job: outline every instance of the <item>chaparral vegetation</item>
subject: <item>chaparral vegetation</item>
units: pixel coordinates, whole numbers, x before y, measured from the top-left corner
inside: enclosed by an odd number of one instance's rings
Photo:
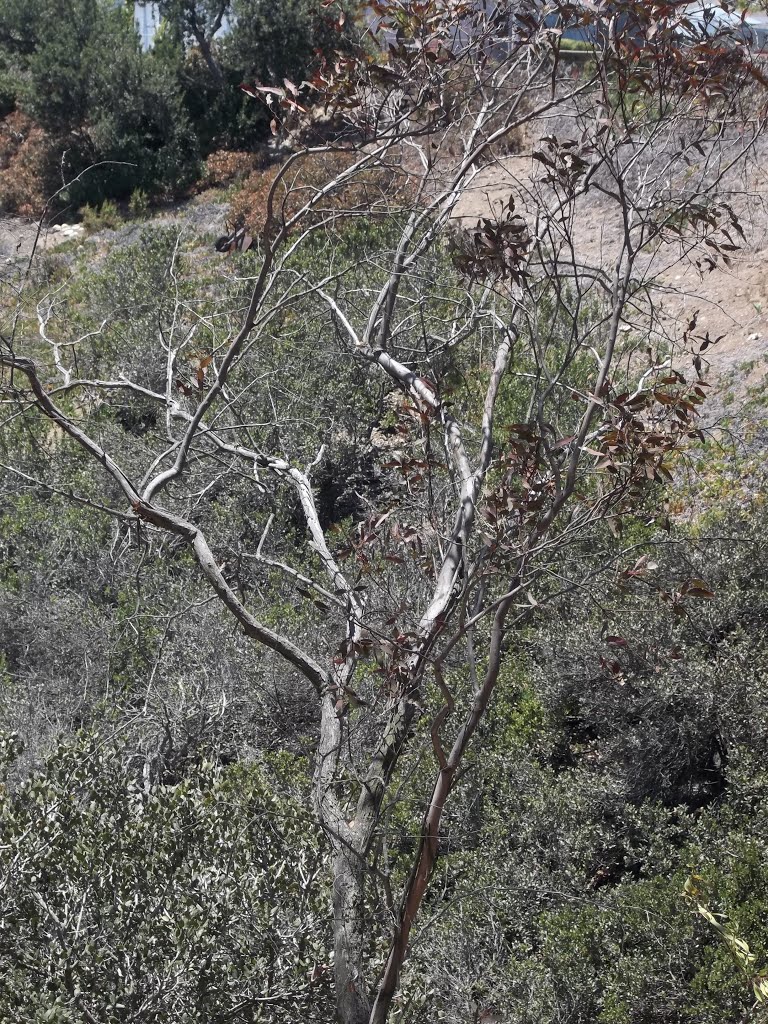
[[[0,288],[0,1022],[180,1024],[252,1022],[339,1024],[753,1024],[768,1019],[768,638],[765,369],[759,329],[739,362],[741,267],[758,259],[765,224],[768,80],[754,9],[672,0],[344,0],[161,0],[152,44],[142,48],[131,7],[106,0],[0,0],[0,236],[7,239]],[[761,323],[763,294],[748,292],[752,324]]]

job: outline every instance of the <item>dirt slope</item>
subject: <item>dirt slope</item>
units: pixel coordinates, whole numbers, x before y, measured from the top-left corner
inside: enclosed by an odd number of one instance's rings
[[[750,183],[751,204],[741,213],[748,241],[743,251],[734,257],[731,268],[722,267],[703,276],[692,261],[679,263],[675,253],[669,252],[669,269],[658,278],[664,288],[661,323],[666,322],[671,333],[692,311],[699,309],[699,323],[712,337],[725,336],[709,353],[712,378],[726,378],[739,389],[757,386],[768,374],[768,216],[763,203],[768,197],[768,174],[757,168]],[[518,209],[524,213],[531,180],[539,166],[528,156],[511,156],[483,170],[456,210],[456,217],[468,225],[493,212],[514,191],[518,197]],[[581,261],[610,266],[621,228],[614,212],[591,197],[581,211],[577,227],[577,245]],[[0,268],[30,255],[37,233],[37,223],[7,215],[0,217]],[[226,221],[226,207],[221,202],[207,203],[202,195],[183,207],[163,213],[160,218],[167,223],[188,224],[195,232],[216,232]],[[38,249],[53,248],[64,240],[59,232],[41,232]],[[107,243],[128,232],[128,227],[117,232],[102,232]]]
[[[672,333],[695,310],[699,310],[699,325],[714,337],[725,336],[709,353],[712,377],[739,377],[741,386],[754,387],[768,372],[768,222],[764,202],[768,197],[768,175],[756,167],[748,184],[749,198],[745,200],[740,215],[747,239],[743,251],[735,255],[730,268],[724,266],[703,275],[691,259],[681,262],[674,249],[660,253],[659,265],[668,267],[658,277],[662,321]],[[469,226],[507,201],[512,191],[517,197],[517,209],[524,214],[532,180],[540,166],[528,156],[511,156],[482,171],[456,211],[456,216]],[[576,248],[581,262],[611,267],[620,235],[620,225],[616,212],[590,196],[579,212],[576,224]]]

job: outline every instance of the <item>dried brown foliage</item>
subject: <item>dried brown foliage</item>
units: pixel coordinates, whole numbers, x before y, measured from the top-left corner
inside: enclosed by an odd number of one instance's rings
[[[47,198],[56,190],[56,176],[60,147],[57,141],[30,118],[22,113],[15,111],[0,122],[0,205],[4,210],[28,216],[38,216],[45,206]]]
[[[357,174],[346,183],[328,190],[320,203],[316,205],[311,215],[316,222],[327,218],[365,215],[369,218],[390,212],[395,204],[403,202],[404,186],[407,192],[407,173],[400,167],[382,167],[373,168],[364,174]],[[295,214],[343,171],[353,165],[359,157],[354,153],[340,150],[310,154],[298,161],[294,172],[284,176],[278,184],[274,199],[274,216],[280,223]],[[231,219],[236,223],[244,223],[255,234],[265,227],[267,215],[267,199],[281,167],[277,164],[265,170],[253,170],[231,203]]]
[[[203,187],[212,187],[226,185],[242,180],[252,171],[260,161],[257,154],[245,151],[217,150],[209,155],[206,160],[205,172],[202,183]]]

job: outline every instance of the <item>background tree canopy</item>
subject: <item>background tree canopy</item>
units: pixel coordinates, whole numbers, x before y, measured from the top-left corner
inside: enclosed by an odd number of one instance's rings
[[[39,212],[44,201],[90,166],[98,165],[61,196],[59,206],[101,203],[104,198],[127,198],[137,189],[156,199],[179,197],[200,177],[203,160],[220,149],[249,150],[270,138],[268,109],[249,100],[237,87],[244,81],[282,84],[284,77],[300,83],[309,73],[318,51],[336,35],[322,6],[309,0],[282,0],[263,4],[260,0],[227,0],[217,3],[172,0],[158,4],[162,20],[149,50],[141,47],[131,4],[119,5],[109,0],[46,0],[32,5],[5,0],[0,5],[0,112],[15,116],[4,162],[19,156],[13,174],[29,173],[30,155],[35,162],[33,187],[18,196],[6,188],[3,198],[6,207]],[[18,150],[31,139],[33,153]]]

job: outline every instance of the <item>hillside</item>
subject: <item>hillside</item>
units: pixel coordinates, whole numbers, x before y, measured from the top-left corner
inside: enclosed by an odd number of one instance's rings
[[[692,34],[687,6],[633,2],[606,33],[603,9],[577,4],[556,14],[510,5],[376,3],[377,24],[335,4],[264,7],[232,0],[236,32],[215,36],[216,4],[163,5],[168,22],[153,50],[138,51],[124,13],[92,0],[101,43],[75,0],[58,38],[35,11],[0,9],[0,87],[8,94],[0,156],[0,758],[0,1024],[735,1024],[765,1024],[768,993],[768,612],[766,522],[768,283],[764,266],[768,88],[758,56],[720,29]],[[109,40],[113,67],[155,106],[137,121],[98,69],[84,78],[80,58]],[[47,205],[40,231],[30,214],[76,138],[99,161]],[[570,61],[553,18],[574,18],[596,39],[588,60]],[[72,96],[65,110],[44,74],[59,55]],[[268,42],[278,58],[237,88]],[[59,153],[55,172],[28,156]],[[241,247],[214,246],[233,227]]]

